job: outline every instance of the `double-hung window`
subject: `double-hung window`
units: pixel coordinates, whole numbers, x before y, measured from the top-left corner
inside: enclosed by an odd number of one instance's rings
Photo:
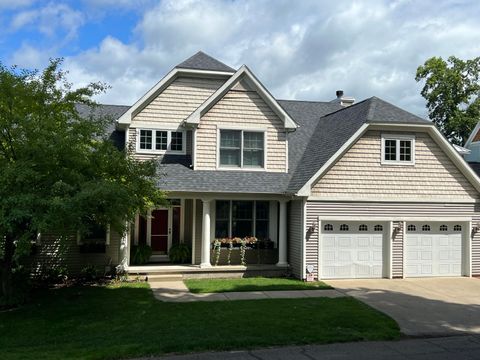
[[[140,129],[138,134],[137,151],[142,152],[164,153],[165,152],[181,154],[185,154],[185,132],[183,131],[164,130],[144,129]]]
[[[265,142],[265,133],[262,131],[233,130],[221,129],[220,132],[220,139],[219,150],[220,154],[219,159],[219,167],[244,168],[264,168]]]
[[[408,135],[390,135],[382,134],[382,155],[381,164],[402,165],[414,165],[415,161],[415,137]]]

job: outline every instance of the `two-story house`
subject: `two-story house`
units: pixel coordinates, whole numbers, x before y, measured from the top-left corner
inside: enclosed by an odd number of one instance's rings
[[[309,272],[316,278],[392,278],[430,276],[480,276],[480,239],[479,178],[432,123],[375,97],[356,103],[339,92],[337,100],[324,102],[276,100],[246,65],[236,70],[200,52],[174,68],[131,107],[103,106],[96,110],[111,114],[117,119],[111,135],[140,159],[156,158],[159,163],[158,187],[168,192],[172,207],[154,210],[146,217],[137,216],[131,232],[122,239],[109,233],[106,247],[113,264],[123,263],[129,266],[129,247],[141,243],[150,245],[154,253],[153,260],[165,261],[172,243],[186,243],[192,248],[191,264],[206,268],[212,266],[212,244],[215,239],[253,237],[269,240],[276,252],[275,262],[279,268],[288,268],[297,278],[305,278]],[[72,256],[78,263],[87,260]]]

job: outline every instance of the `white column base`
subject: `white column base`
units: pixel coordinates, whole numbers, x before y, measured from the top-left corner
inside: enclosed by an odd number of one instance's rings
[[[200,268],[210,268],[213,266],[209,263],[201,263],[200,266]]]
[[[290,265],[286,262],[279,262],[275,264],[277,265],[275,266],[280,267],[287,267]]]

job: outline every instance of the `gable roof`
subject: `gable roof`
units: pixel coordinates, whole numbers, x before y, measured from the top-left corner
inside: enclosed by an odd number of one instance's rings
[[[200,118],[212,108],[234,85],[243,80],[247,80],[249,84],[260,96],[284,123],[285,129],[295,129],[298,127],[294,120],[290,116],[280,105],[277,101],[259,80],[254,75],[246,65],[242,65],[238,71],[234,74],[198,108],[185,120],[185,123],[190,124],[200,124]]]
[[[377,97],[372,97],[347,107],[342,107],[336,111],[322,117],[318,122],[317,126],[309,140],[301,159],[294,170],[286,192],[297,193],[313,177],[354,135],[361,135],[366,128],[364,125],[378,123],[389,124],[414,124],[433,125],[430,121],[423,119]]]
[[[201,51],[200,51],[195,54],[189,58],[177,65],[176,64],[176,68],[192,69],[203,70],[217,71],[232,72],[236,70],[230,67],[216,59],[208,55]]]

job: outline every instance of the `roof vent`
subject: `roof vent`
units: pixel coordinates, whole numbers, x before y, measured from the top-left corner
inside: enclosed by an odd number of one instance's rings
[[[346,107],[352,105],[355,101],[356,100],[352,97],[344,96],[344,91],[342,90],[337,90],[336,93],[336,99],[332,100],[332,102],[337,102],[341,104],[339,105]]]

